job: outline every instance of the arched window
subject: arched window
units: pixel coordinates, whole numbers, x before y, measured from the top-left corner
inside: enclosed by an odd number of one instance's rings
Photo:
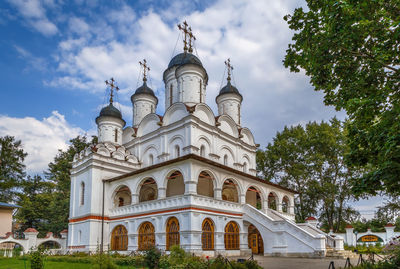
[[[138,250],[147,250],[155,246],[155,230],[153,225],[149,222],[145,222],[140,225],[139,229],[138,246]]]
[[[83,181],[81,184],[81,192],[80,201],[80,205],[84,205],[85,191],[85,184]]]
[[[247,164],[248,163],[244,162],[243,167],[243,172],[247,173]]]
[[[112,232],[111,243],[111,250],[118,250],[120,251],[127,250],[128,246],[128,239],[127,232],[126,228],[122,225],[119,225],[115,227]]]
[[[175,147],[175,156],[176,158],[180,157],[180,148],[177,144]]]
[[[81,244],[82,240],[82,232],[80,229],[78,232],[78,244]]]
[[[139,195],[139,202],[149,201],[157,199],[157,195],[158,193],[157,189],[157,185],[154,179],[150,178],[144,181],[140,188]]]
[[[235,250],[239,249],[239,228],[236,222],[230,221],[225,227],[225,233],[224,237],[225,247],[226,250]]]
[[[205,250],[213,250],[214,248],[214,226],[213,222],[209,219],[208,218],[203,221],[202,230],[202,249]]]
[[[115,138],[115,141],[117,144],[118,140],[118,131],[119,130],[115,129],[115,136],[114,134]]]
[[[238,193],[236,185],[231,179],[226,179],[223,185],[222,192],[222,199],[228,201],[234,202],[238,202],[239,201],[238,197]]]
[[[200,195],[202,195],[210,197],[214,197],[214,193],[213,178],[208,173],[203,171],[204,172],[201,172],[198,179],[197,188],[197,193]]]
[[[268,199],[268,208],[270,209],[277,210],[277,199],[276,195],[272,192],[270,194],[269,192]]]
[[[226,155],[224,155],[224,160],[223,158],[224,164],[225,165],[227,166],[228,164],[228,156]]]
[[[285,195],[282,201],[282,212],[288,213],[289,203],[289,198],[286,196]]]
[[[200,156],[205,157],[205,147],[203,144],[200,148]]]
[[[166,230],[166,250],[169,250],[171,246],[180,244],[179,224],[179,223],[177,219],[174,217],[170,217],[172,218],[168,219]]]
[[[127,186],[123,185],[122,185],[115,191],[114,196],[114,207],[120,207],[128,205],[132,204],[131,203],[131,199],[132,199],[130,190]]]
[[[184,180],[182,175],[179,171],[175,171],[168,177],[167,178],[167,185],[166,196],[169,197],[179,195],[183,195],[185,191],[185,187]]]
[[[262,209],[262,202],[261,198],[260,191],[255,188],[256,187],[250,186],[252,187],[249,187],[246,193],[246,203],[258,209]]]
[[[154,158],[152,154],[150,154],[149,157],[149,165],[153,165],[154,163]]]

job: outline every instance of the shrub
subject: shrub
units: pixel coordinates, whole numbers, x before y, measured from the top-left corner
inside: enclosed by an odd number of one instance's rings
[[[94,255],[93,258],[92,262],[93,266],[92,268],[97,269],[118,269],[118,266],[113,262],[111,257],[109,255],[105,254],[96,254],[98,255]]]
[[[145,265],[149,267],[151,269],[158,268],[160,260],[161,254],[159,250],[153,247],[146,251],[144,257],[144,261]]]
[[[33,251],[30,254],[31,265],[31,269],[43,269],[44,267],[44,257],[42,251],[38,249],[39,250]]]

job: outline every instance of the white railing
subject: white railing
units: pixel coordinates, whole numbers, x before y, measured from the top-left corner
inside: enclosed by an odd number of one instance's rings
[[[184,195],[169,197],[163,199],[159,199],[150,201],[142,202],[135,204],[121,207],[113,208],[109,210],[109,217],[117,217],[121,216],[141,214],[141,213],[162,211],[166,209],[182,208],[189,207],[195,207],[211,209],[221,211],[225,211],[237,213],[242,213],[242,205],[240,204],[227,201],[223,200],[219,200],[209,197],[202,196],[193,194]]]

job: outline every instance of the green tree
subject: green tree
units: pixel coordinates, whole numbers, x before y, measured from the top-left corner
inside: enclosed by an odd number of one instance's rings
[[[55,185],[50,182],[46,181],[38,175],[31,177],[29,176],[20,183],[20,190],[18,194],[18,204],[22,207],[17,211],[16,218],[21,225],[18,232],[22,233],[26,229],[32,227],[38,230],[41,236],[45,235],[49,228],[53,216],[49,214],[49,206],[53,199],[52,191]]]
[[[349,179],[355,175],[356,171],[348,168],[344,161],[344,156],[348,149],[342,124],[336,119],[332,119],[330,123],[322,122],[323,123],[310,122],[304,127],[300,125],[284,128],[283,132],[278,132],[272,143],[269,143],[264,152],[258,151],[258,168],[267,180],[274,178],[279,184],[293,189],[299,192],[295,208],[297,221],[303,221],[310,215],[319,215],[326,227],[333,227],[336,231],[342,228],[345,220],[353,219],[356,213],[347,203],[352,197],[349,187]]]
[[[25,176],[25,166],[23,162],[27,155],[22,148],[21,140],[15,140],[15,138],[11,136],[0,137],[0,202],[12,202],[15,198],[18,186]]]
[[[45,173],[46,179],[54,185],[52,196],[52,199],[49,205],[48,212],[49,216],[51,216],[51,221],[49,224],[49,230],[56,234],[68,227],[69,206],[70,190],[70,171],[72,167],[71,163],[75,154],[78,153],[97,141],[97,137],[93,137],[91,142],[88,142],[86,136],[79,136],[70,140],[70,145],[66,151],[60,150],[54,159],[49,165],[48,169]]]
[[[400,58],[399,54],[400,38],[400,2],[396,0],[361,1],[357,0],[306,0],[308,9],[297,8],[292,15],[288,15],[283,18],[288,22],[290,29],[294,30],[293,41],[289,46],[283,64],[294,73],[304,69],[316,91],[323,91],[325,104],[334,106],[338,110],[344,109],[349,117],[348,134],[350,150],[347,160],[353,165],[368,167],[363,175],[355,178],[352,186],[354,193],[360,195],[366,193],[375,195],[380,191],[385,191],[389,194],[398,195],[400,194],[400,83]]]

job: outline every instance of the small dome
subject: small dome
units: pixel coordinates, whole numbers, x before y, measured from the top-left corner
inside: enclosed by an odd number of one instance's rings
[[[147,84],[144,80],[143,85],[136,89],[135,93],[134,94],[134,95],[139,94],[148,94],[153,96],[156,97],[153,90],[147,86]]]
[[[112,103],[109,104],[109,105],[103,108],[102,109],[100,112],[99,117],[106,116],[115,117],[121,119],[122,119],[122,115],[120,111],[115,107],[114,107]]]
[[[241,98],[242,100],[242,96],[239,92],[237,88],[233,86],[229,80],[228,81],[228,82],[220,91],[218,96],[217,97],[221,95],[231,93],[239,95]]]
[[[191,64],[198,65],[202,67],[204,67],[203,66],[200,60],[194,55],[190,53],[186,52],[187,53],[181,53],[172,58],[168,66],[168,69],[175,66],[181,66],[187,64]]]

